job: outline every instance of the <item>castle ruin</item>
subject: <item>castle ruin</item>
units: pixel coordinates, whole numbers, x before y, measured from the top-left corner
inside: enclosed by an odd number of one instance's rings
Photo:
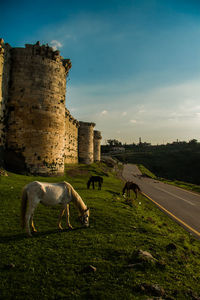
[[[25,48],[13,48],[0,39],[0,165],[4,166],[9,170],[21,173],[28,173],[37,175],[52,176],[58,176],[64,174],[64,165],[68,163],[81,163],[90,164],[95,161],[100,161],[100,151],[101,133],[94,130],[95,123],[80,122],[75,119],[66,108],[65,95],[66,97],[66,79],[71,66],[70,59],[63,59],[58,50],[55,51],[47,45],[42,45],[38,42],[34,45],[26,43]]]

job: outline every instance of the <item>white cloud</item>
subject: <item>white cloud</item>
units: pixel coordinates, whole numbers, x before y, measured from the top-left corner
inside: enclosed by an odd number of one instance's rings
[[[127,112],[123,112],[122,115],[123,117],[127,115]]]
[[[147,112],[143,109],[142,109],[138,111],[138,114],[141,114]]]
[[[107,115],[108,113],[108,111],[107,110],[103,110],[101,113],[101,115]]]
[[[71,107],[70,110],[70,112],[76,112],[77,110],[77,108]]]
[[[56,49],[61,48],[64,46],[61,44],[62,43],[56,40],[52,40],[50,43],[50,44],[54,50],[58,50]]]
[[[70,39],[74,39],[75,41],[76,37],[69,34],[65,34],[64,37],[64,39],[67,39],[65,40]]]
[[[130,123],[134,124],[137,123],[137,120],[132,119],[131,121],[130,119]]]

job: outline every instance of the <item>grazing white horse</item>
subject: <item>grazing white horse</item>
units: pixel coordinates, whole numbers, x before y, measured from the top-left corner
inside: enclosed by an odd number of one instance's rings
[[[66,182],[54,183],[50,183],[34,181],[26,185],[23,189],[21,206],[21,210],[22,228],[26,227],[27,234],[31,237],[30,222],[31,222],[32,231],[36,232],[37,231],[34,226],[33,219],[34,211],[38,204],[41,203],[48,206],[59,204],[63,205],[62,206],[59,216],[58,223],[58,227],[62,230],[61,222],[61,218],[66,210],[66,220],[68,228],[72,228],[72,227],[69,221],[69,202],[73,202],[79,211],[79,217],[82,224],[87,227],[89,226],[89,210],[85,204],[80,196],[70,184]]]

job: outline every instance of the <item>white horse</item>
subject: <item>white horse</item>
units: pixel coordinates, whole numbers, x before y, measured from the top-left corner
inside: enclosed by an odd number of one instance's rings
[[[69,221],[69,202],[73,202],[79,211],[79,218],[82,224],[87,227],[89,226],[89,210],[85,204],[80,196],[70,184],[66,182],[54,183],[48,183],[35,181],[26,185],[23,189],[22,195],[21,210],[22,228],[26,227],[27,234],[31,237],[30,222],[31,220],[31,226],[33,231],[35,232],[37,231],[34,226],[33,219],[34,211],[38,204],[41,203],[48,206],[59,204],[63,205],[62,206],[59,216],[58,222],[58,226],[62,231],[61,218],[66,210],[66,220],[68,228],[72,228],[72,227]]]

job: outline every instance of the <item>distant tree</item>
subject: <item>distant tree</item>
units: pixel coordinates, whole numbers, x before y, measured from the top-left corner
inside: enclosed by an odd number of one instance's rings
[[[122,146],[122,143],[119,141],[115,139],[109,139],[108,141],[107,139],[107,144],[110,146]]]
[[[189,144],[192,145],[197,145],[198,141],[195,139],[193,139],[189,141]]]

